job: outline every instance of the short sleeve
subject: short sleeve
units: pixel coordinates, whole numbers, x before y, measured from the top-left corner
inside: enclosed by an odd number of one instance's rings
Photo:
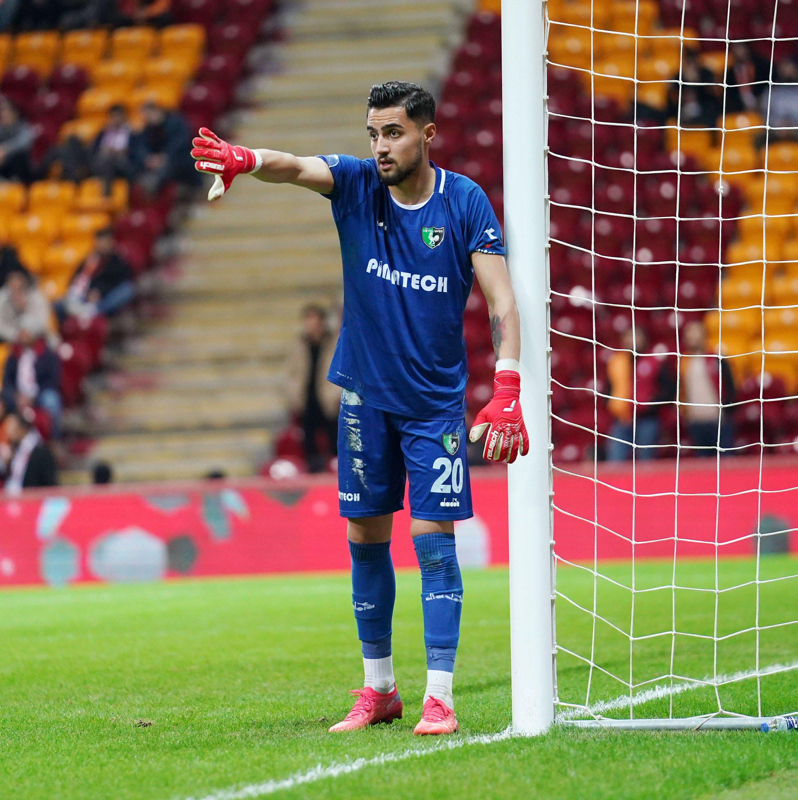
[[[317,156],[329,166],[334,179],[334,188],[330,193],[322,195],[331,200],[333,207],[333,215],[336,221],[345,215],[363,199],[367,193],[368,169],[368,162],[349,155],[334,155]]]
[[[468,214],[467,233],[469,253],[477,252],[490,254],[505,255],[505,249],[502,232],[498,220],[484,191],[479,186],[474,185],[469,193],[468,202]]]

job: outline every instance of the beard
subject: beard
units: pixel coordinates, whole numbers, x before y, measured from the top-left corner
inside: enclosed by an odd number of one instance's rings
[[[395,186],[401,183],[418,170],[423,161],[423,149],[420,144],[416,157],[411,164],[404,167],[399,167],[394,161],[394,168],[390,173],[386,174],[378,169],[378,175],[381,182],[387,186]]]

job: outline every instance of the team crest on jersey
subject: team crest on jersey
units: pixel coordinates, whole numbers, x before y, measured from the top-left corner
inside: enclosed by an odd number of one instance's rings
[[[430,249],[434,249],[444,241],[445,227],[423,227],[421,232],[423,241]]]
[[[442,443],[447,452],[452,456],[456,454],[459,448],[461,440],[460,433],[454,433],[450,434],[442,434]]]

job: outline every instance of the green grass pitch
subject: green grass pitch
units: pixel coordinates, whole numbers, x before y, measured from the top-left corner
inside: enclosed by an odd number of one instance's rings
[[[578,798],[788,798],[798,784],[798,735],[751,732],[637,733],[577,731],[556,726],[547,736],[442,747],[447,741],[415,738],[411,732],[419,716],[425,676],[418,574],[401,572],[394,630],[394,658],[406,715],[400,722],[352,734],[329,736],[327,727],[346,713],[352,700],[346,689],[359,687],[361,667],[345,574],[172,582],[150,585],[84,587],[61,591],[31,589],[0,592],[0,797],[16,800],[180,800],[191,797],[237,800],[251,784],[285,798]],[[508,593],[506,570],[465,571],[466,598],[455,688],[461,733],[449,741],[502,731],[510,721]],[[603,580],[595,588],[602,622],[595,627],[597,660],[609,673],[629,677],[628,642],[611,625],[628,628],[631,610],[626,592]],[[676,610],[680,630],[697,633],[713,629],[715,597],[699,590],[716,584],[713,562],[684,562],[676,582],[693,588],[677,593]],[[635,606],[636,635],[668,631],[673,611],[670,592],[659,595],[655,587],[672,581],[671,563],[653,562],[637,565],[638,588],[652,588]],[[721,594],[718,636],[749,626],[755,604],[755,588]],[[671,636],[651,636],[634,655],[635,681],[655,680],[670,663]],[[589,648],[593,634],[590,617],[568,603],[558,603],[558,637],[572,649]],[[798,710],[798,671],[763,679],[764,711]],[[798,617],[798,579],[764,586],[762,625],[782,614]],[[676,668],[694,677],[710,674],[716,654],[698,637],[677,641]],[[798,629],[792,625],[760,641],[762,664],[798,662]],[[724,638],[717,654],[719,671],[751,668],[751,635]],[[580,604],[591,605],[594,588],[591,576],[576,569],[560,569],[557,586]],[[587,671],[573,658],[560,661],[560,694],[566,700],[584,699]],[[363,758],[375,760],[361,769],[295,785],[270,783]],[[736,710],[755,710],[755,683],[749,680],[722,691],[722,702]],[[711,712],[717,700],[710,689],[679,694],[675,712]],[[717,580],[720,587],[746,582],[751,561],[723,561]],[[623,695],[623,686],[599,672],[592,687],[591,702]],[[772,557],[762,561],[771,577],[798,573],[796,558]],[[658,700],[635,710],[648,715],[667,713],[668,700]],[[626,564],[603,567],[614,580],[624,583],[631,572]],[[436,751],[407,757],[408,749]]]

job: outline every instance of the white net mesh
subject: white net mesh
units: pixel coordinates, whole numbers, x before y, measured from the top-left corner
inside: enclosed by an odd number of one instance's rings
[[[761,716],[783,714],[798,709],[798,519],[798,215],[798,3],[781,0],[559,0],[547,3],[552,412],[557,620],[558,701],[560,713],[653,718],[719,714]]]

